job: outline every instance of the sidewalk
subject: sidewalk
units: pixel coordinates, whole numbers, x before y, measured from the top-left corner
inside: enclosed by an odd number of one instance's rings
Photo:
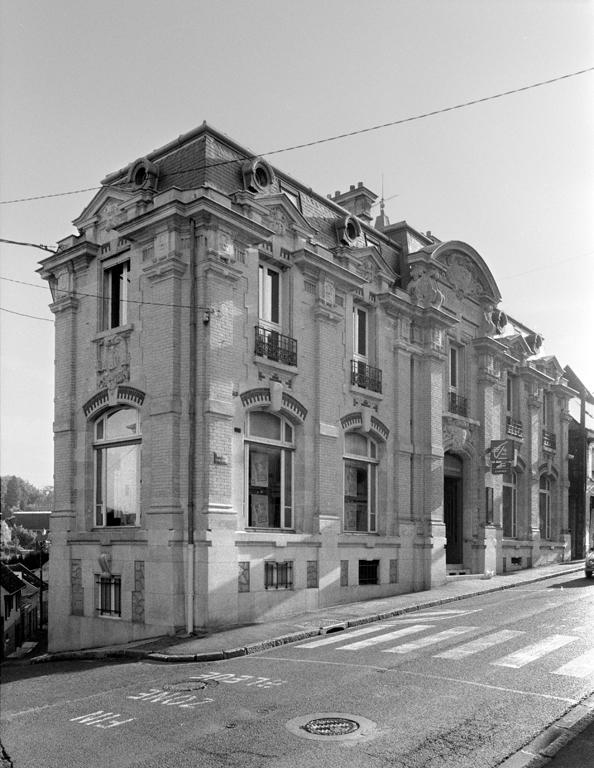
[[[473,576],[449,577],[447,584],[431,590],[336,606],[273,620],[192,636],[166,636],[123,645],[68,652],[48,653],[14,662],[31,664],[63,660],[90,659],[147,659],[157,662],[208,662],[240,656],[349,627],[361,625],[485,594],[530,584],[561,576],[583,573],[583,560],[488,577]],[[549,727],[529,744],[506,760],[499,768],[594,768],[594,693]]]
[[[39,663],[48,661],[101,658],[146,658],[163,662],[207,662],[244,655],[344,628],[357,626],[479,595],[516,587],[567,574],[583,571],[583,561],[575,561],[570,563],[551,565],[487,578],[475,575],[450,577],[445,585],[430,590],[335,606],[272,620],[195,635],[164,636],[123,645],[45,654],[29,659],[27,663]]]

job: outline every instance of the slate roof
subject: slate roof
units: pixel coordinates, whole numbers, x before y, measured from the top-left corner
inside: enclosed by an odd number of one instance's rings
[[[21,591],[24,587],[23,583],[19,577],[15,575],[9,567],[3,563],[0,566],[0,585],[10,594],[14,594]]]

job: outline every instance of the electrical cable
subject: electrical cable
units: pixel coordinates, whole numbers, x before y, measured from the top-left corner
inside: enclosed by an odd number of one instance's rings
[[[123,303],[131,304],[157,306],[173,308],[190,309],[190,305],[165,303],[130,299],[125,299]],[[84,297],[93,298],[104,299],[105,297],[99,294],[82,292],[64,289],[55,287],[53,290],[58,293],[66,294],[74,298]],[[28,286],[40,289],[47,290],[47,285],[39,285],[32,283],[3,276],[0,276],[0,280]],[[206,312],[212,312],[212,307],[205,307],[199,306],[195,309]]]
[[[463,102],[455,105],[438,109],[412,116],[336,135],[262,153],[250,157],[265,157],[334,141],[358,135],[423,119],[509,96],[554,83],[594,71],[594,65],[584,69],[488,96]],[[25,202],[55,197],[78,194],[97,190],[111,186],[116,187],[120,185],[104,185],[83,189],[0,201],[0,205]],[[213,163],[205,163],[201,165],[177,171],[173,176],[178,176],[182,174],[233,163],[242,162],[248,158],[237,158],[230,160],[224,160]]]
[[[12,310],[0,306],[0,311],[3,311],[12,314],[24,317],[33,319],[40,320],[52,323],[54,322],[53,318],[46,318],[38,316],[35,316],[28,314]]]

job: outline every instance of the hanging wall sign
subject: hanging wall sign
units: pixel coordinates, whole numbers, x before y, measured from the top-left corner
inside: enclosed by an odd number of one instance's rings
[[[499,440],[497,441],[491,441],[490,453],[491,461],[491,470],[492,474],[504,474],[510,471],[515,467],[516,461],[516,449],[513,441],[509,440]]]

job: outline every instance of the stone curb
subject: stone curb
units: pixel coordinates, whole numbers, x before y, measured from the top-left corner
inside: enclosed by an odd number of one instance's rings
[[[498,765],[498,768],[544,768],[559,751],[578,736],[590,723],[594,722],[594,694],[589,694],[557,720],[546,728],[535,738],[517,752]]]
[[[356,627],[397,616],[495,592],[502,591],[577,572],[583,570],[583,563],[560,573],[551,573],[516,582],[442,598],[429,599],[412,605],[342,621],[337,621],[325,626],[300,631],[257,642],[241,647],[218,651],[208,651],[201,653],[185,654],[148,651],[136,648],[125,648],[49,653],[27,660],[27,664],[38,664],[58,661],[118,658],[123,659],[146,659],[163,663],[206,662],[216,661],[255,653],[282,645],[352,627]],[[509,768],[517,768],[511,763]]]

